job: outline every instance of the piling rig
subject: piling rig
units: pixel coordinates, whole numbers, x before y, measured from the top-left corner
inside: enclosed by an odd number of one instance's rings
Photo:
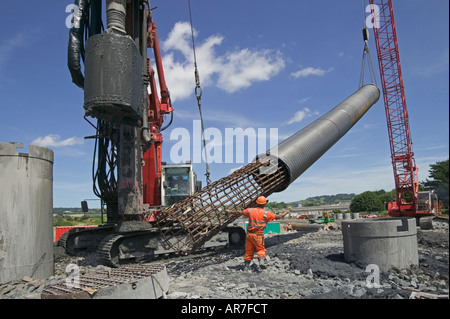
[[[96,142],[97,168],[93,170],[95,192],[106,205],[107,224],[94,228],[72,230],[62,236],[60,243],[69,254],[84,249],[96,249],[101,260],[107,265],[115,267],[130,261],[145,260],[161,254],[189,254],[203,247],[222,247],[227,243],[236,244],[244,241],[245,229],[232,224],[239,216],[230,212],[244,209],[253,205],[258,196],[268,196],[273,193],[283,191],[344,135],[368,110],[379,98],[380,92],[374,84],[365,85],[329,112],[308,126],[265,153],[258,155],[252,163],[211,184],[169,207],[161,207],[161,152],[164,115],[172,115],[174,111],[165,82],[155,23],[148,0],[106,0],[107,28],[102,30],[102,0],[78,0],[74,3],[80,12],[74,16],[74,27],[70,30],[68,63],[74,84],[84,89],[84,107],[86,115],[97,119],[95,138]],[[158,95],[154,72],[147,54],[147,48],[152,48],[159,80],[160,98]],[[84,62],[84,75],[82,74],[80,56]],[[84,47],[84,35],[87,39]]]
[[[76,0],[74,4],[73,23],[69,33],[68,56],[68,66],[74,83],[84,91],[85,118],[95,129],[95,147],[93,163],[93,178],[94,192],[102,201],[102,213],[106,210],[106,224],[96,228],[72,230],[61,237],[60,243],[69,254],[81,250],[99,250],[100,256],[104,256],[105,262],[111,264],[109,245],[132,235],[136,245],[140,235],[152,229],[157,215],[165,209],[162,205],[191,195],[201,187],[190,163],[165,165],[162,161],[162,132],[172,124],[174,110],[166,83],[160,50],[156,24],[153,19],[149,0]],[[189,186],[181,193],[181,187],[175,192],[173,186],[169,195],[170,182],[176,177]],[[103,23],[103,4],[106,12],[106,30]],[[171,117],[169,123],[164,125],[166,115]],[[97,123],[93,124],[88,117],[97,119]],[[234,237],[241,238],[243,229]],[[134,258],[138,258],[139,253],[133,254]],[[154,61],[148,56],[149,50]],[[84,63],[84,75],[81,69]]]

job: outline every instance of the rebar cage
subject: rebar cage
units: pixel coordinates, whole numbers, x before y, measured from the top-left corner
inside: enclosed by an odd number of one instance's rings
[[[182,253],[191,253],[199,248],[240,216],[239,212],[255,204],[257,196],[268,196],[281,187],[285,182],[287,175],[286,170],[281,163],[275,163],[273,158],[266,157],[255,161],[237,170],[230,175],[219,180],[209,185],[192,196],[174,205],[159,215],[157,221],[162,240],[165,245],[174,251]]]

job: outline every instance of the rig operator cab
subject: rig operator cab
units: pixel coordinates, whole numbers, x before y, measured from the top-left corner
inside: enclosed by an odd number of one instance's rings
[[[420,191],[415,194],[416,202],[415,206],[409,202],[405,200],[404,204],[402,209],[399,209],[397,202],[388,202],[388,212],[391,217],[407,216],[411,217],[422,218],[425,216],[436,216],[442,214],[442,201],[439,200],[437,195],[434,190],[429,191]],[[405,209],[406,206],[409,209]]]
[[[418,213],[422,213],[437,214],[441,213],[440,209],[439,208],[439,202],[437,194],[434,193],[434,191],[420,191],[417,195],[417,202],[418,210],[417,208]]]
[[[172,164],[162,163],[161,188],[161,206],[170,206],[192,195],[197,191],[201,189],[202,181],[197,181],[197,176],[190,161],[188,161],[184,164]]]

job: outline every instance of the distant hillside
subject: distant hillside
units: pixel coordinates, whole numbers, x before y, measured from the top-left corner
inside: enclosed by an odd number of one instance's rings
[[[301,203],[304,206],[315,206],[335,204],[342,202],[350,202],[356,195],[353,193],[350,194],[323,195],[312,197],[306,198],[308,199],[288,203],[282,202],[277,202],[269,203],[270,206],[276,208],[285,208],[288,206],[296,206]]]
[[[328,195],[324,195],[312,197],[310,197],[305,200],[298,201],[305,206],[312,206],[327,205],[336,204],[342,202],[348,202],[353,200],[353,199],[356,195],[353,193],[349,194],[344,194]]]
[[[288,206],[296,206],[301,203],[304,206],[315,206],[335,204],[342,202],[351,202],[356,195],[353,193],[350,194],[323,195],[306,198],[308,199],[298,201],[285,203],[286,202],[270,202],[268,206],[275,208],[285,208]],[[74,214],[83,213],[80,206],[80,208],[53,208],[53,214]],[[100,213],[100,209],[89,209],[89,214],[96,214]]]
[[[66,214],[84,214],[82,211],[81,207],[74,207],[64,208],[58,207],[60,208],[54,207],[53,210],[53,214],[57,214],[61,215]],[[89,210],[87,214],[100,214],[101,212],[101,210],[96,208],[89,208]]]

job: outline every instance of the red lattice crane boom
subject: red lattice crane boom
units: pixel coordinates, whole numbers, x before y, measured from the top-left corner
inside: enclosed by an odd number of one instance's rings
[[[439,210],[436,196],[429,192],[419,192],[418,169],[415,163],[414,154],[412,150],[408,115],[399,52],[392,0],[370,0],[373,26],[385,106],[391,155],[395,182],[396,196],[396,201],[389,204],[388,210],[391,216],[407,216],[418,217],[430,215]]]

